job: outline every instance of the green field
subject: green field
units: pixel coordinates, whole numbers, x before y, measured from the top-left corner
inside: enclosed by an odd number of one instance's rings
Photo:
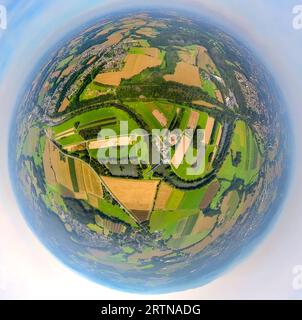
[[[212,135],[211,139],[214,146],[215,145],[217,144],[218,135],[220,130],[222,126],[221,123],[216,122],[215,124],[215,128],[213,132],[212,131]]]
[[[103,233],[103,229],[97,225],[95,224],[89,223],[91,224],[87,224],[87,226],[89,229],[90,230],[97,233],[97,234],[101,234]]]
[[[237,121],[235,127],[231,145],[231,150],[218,173],[218,177],[231,181],[236,177],[242,179],[247,185],[253,182],[257,176],[261,165],[261,158],[257,144],[252,132],[250,128],[242,121]],[[234,154],[240,154],[240,162],[236,167],[233,163]]]
[[[217,209],[219,204],[221,201],[223,196],[227,189],[231,186],[231,182],[223,180],[221,181],[220,182],[220,188],[217,193],[213,199],[210,207],[212,208],[210,209]]]
[[[117,205],[114,205],[103,199],[99,201],[99,210],[108,216],[113,217],[125,222],[134,227],[137,227],[137,224],[133,218],[131,217]]]
[[[189,174],[187,170],[191,168],[192,166],[192,165],[188,163],[184,160],[184,161],[177,169],[172,165],[173,170],[178,177],[186,181],[191,181],[196,180],[203,177],[204,176],[209,172],[211,167],[207,166],[207,164],[206,163],[205,169],[199,174]],[[207,149],[209,149],[208,147]],[[196,173],[198,173],[197,171]]]
[[[61,145],[66,146],[80,143],[84,141],[83,137],[82,137],[78,134],[74,134],[74,135],[66,137],[63,138],[58,140],[58,141]]]
[[[75,143],[81,143],[84,139],[79,135],[79,131],[82,130],[99,126],[112,129],[118,136],[120,133],[120,121],[124,121],[128,123],[129,131],[139,128],[138,124],[130,117],[128,113],[122,110],[112,107],[106,107],[84,113],[73,118],[59,125],[52,128],[55,135],[59,134],[65,131],[74,128],[76,124],[77,126],[76,134],[60,139],[58,142],[64,146]],[[112,119],[119,119],[114,121],[115,125]],[[97,135],[94,137],[97,138]]]
[[[123,252],[127,254],[131,254],[135,252],[135,249],[131,247],[123,247]]]
[[[41,131],[40,128],[35,127],[31,127],[33,128],[30,128],[28,133],[25,139],[23,144],[21,153],[25,156],[28,157],[32,157],[34,162],[37,167],[42,165],[42,159],[44,151],[45,141],[45,135],[41,135]]]
[[[211,230],[206,230],[202,232],[197,234],[194,234],[186,236],[176,239],[172,239],[168,241],[168,245],[172,248],[179,249],[185,248],[196,243],[201,241],[202,240],[209,234]]]
[[[141,47],[133,47],[129,50],[129,54],[144,54],[145,52],[145,48]]]
[[[82,101],[83,101],[95,98],[103,94],[114,93],[115,91],[115,89],[111,87],[98,84],[95,82],[91,82],[85,89],[81,95],[80,96],[79,100]]]
[[[181,163],[177,169],[172,165],[172,168],[175,174],[182,179],[186,181],[195,180],[205,175],[207,171],[203,170],[207,167],[202,167],[200,168],[200,172],[197,171],[193,174],[188,171],[188,170],[192,168],[192,164],[187,161],[187,158],[184,158],[182,163]],[[192,144],[191,144],[187,152],[187,155],[193,152],[194,157],[195,155],[196,157],[197,153],[196,149],[194,149]]]
[[[162,50],[160,52],[160,59],[162,62],[160,68],[162,70],[164,70],[166,66],[166,58],[165,60],[166,55],[166,51]]]
[[[203,112],[199,112],[199,120],[197,126],[200,126],[201,129],[205,129],[207,122],[207,121],[209,117],[207,113]]]
[[[113,117],[115,116],[115,112],[117,109],[113,107],[107,107],[105,108],[100,108],[100,109],[87,112],[85,112],[70,119],[66,121],[59,125],[52,127],[53,132],[56,134],[62,133],[63,132],[74,127],[74,126],[77,122],[81,125],[84,125],[91,122],[108,118]]]
[[[38,146],[36,150],[37,150],[33,155],[34,162],[37,167],[39,166],[42,167],[43,159],[44,150],[45,146],[46,139],[45,135],[41,135],[43,136],[40,136]]]
[[[229,207],[228,211],[226,212],[226,216],[227,220],[231,219],[236,211],[237,208],[239,204],[240,200],[240,199],[239,195],[237,191],[233,192],[232,193],[231,198],[230,198],[228,203]]]
[[[144,39],[140,39],[139,41],[141,46],[144,47],[150,47],[150,45],[148,41]]]
[[[202,82],[202,89],[211,97],[216,98],[215,89],[216,91],[216,85],[211,81],[203,79]]]
[[[177,189],[173,189],[173,190],[169,198],[166,206],[166,210],[174,210],[178,209],[179,206],[181,202],[184,195],[184,192],[181,190]]]
[[[206,186],[193,190],[187,190],[185,191],[177,189],[173,189],[173,190],[167,202],[165,210],[169,211],[176,210],[192,210],[200,207],[200,204],[206,192],[210,185],[206,185]]]
[[[191,245],[201,240],[207,236],[211,230],[205,230],[201,232],[193,234],[192,231],[200,214],[198,210],[193,210],[155,211],[152,213],[150,221],[150,231],[155,232],[157,231],[162,232],[164,239],[168,240],[168,246],[180,249]]]
[[[185,191],[184,197],[183,198],[180,204],[179,209],[187,210],[190,209],[199,208],[201,202],[207,189],[208,189],[208,186],[204,186],[204,187],[195,190]]]
[[[177,230],[179,230],[178,225],[183,219],[186,223],[189,217],[194,216],[199,213],[198,209],[192,210],[182,210],[160,211],[153,211],[150,218],[150,232],[161,231],[163,234],[163,238],[167,239],[173,236],[177,235]]]
[[[33,128],[30,128],[28,133],[23,144],[22,150],[22,154],[23,154],[26,156],[30,156],[30,157],[34,155],[37,149],[39,141],[40,129],[35,127],[31,127]]]
[[[191,112],[191,109],[187,108],[184,108],[181,121],[179,127],[180,130],[185,131],[183,130],[187,129],[187,127]]]
[[[184,180],[195,180],[202,177],[206,174],[213,169],[212,164],[211,158],[211,154],[215,151],[218,135],[218,131],[221,126],[221,124],[217,122],[213,134],[212,132],[213,138],[213,143],[205,146],[205,153],[204,158],[205,156],[204,170],[199,173],[188,175],[186,170],[192,167],[191,163],[187,163],[185,157],[183,163],[176,169],[173,165],[172,168],[177,176]],[[208,118],[208,114],[204,112],[199,112],[200,116],[198,121],[197,128],[205,129]],[[186,108],[180,125],[181,129],[186,128],[189,118],[189,113]],[[193,150],[193,154],[196,158],[197,154],[197,150],[195,146],[191,145],[188,150],[187,155]]]
[[[140,101],[136,101],[134,102],[125,102],[124,104],[129,107],[137,113],[146,123],[151,130],[154,129],[162,129],[163,127],[160,123],[152,113],[155,110],[157,110],[163,114],[167,120],[167,127],[169,127],[169,125],[174,117],[176,107],[175,105],[168,102],[162,101],[156,101],[146,102]]]
[[[57,70],[62,69],[67,66],[72,59],[73,59],[73,55],[71,55],[69,56],[60,62],[57,67]]]
[[[68,157],[68,161],[70,173],[71,181],[72,181],[73,191],[75,192],[79,192],[79,188],[78,183],[76,172],[75,165],[75,160],[72,158]]]

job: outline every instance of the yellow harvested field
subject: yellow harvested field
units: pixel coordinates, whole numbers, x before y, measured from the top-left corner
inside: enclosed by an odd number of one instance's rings
[[[208,144],[209,144],[212,133],[214,127],[215,121],[215,119],[211,117],[209,117],[207,121],[207,124],[206,125],[204,138],[206,146]]]
[[[132,18],[126,18],[122,20],[123,24],[123,27],[137,27],[144,26],[146,23],[146,21],[142,19]]]
[[[61,70],[57,70],[59,71],[54,71],[51,75],[51,79],[54,79],[59,77],[61,73]]]
[[[84,151],[86,148],[86,143],[81,143],[79,144],[75,144],[66,146],[65,145],[63,149],[69,152]]]
[[[217,99],[220,103],[224,103],[222,94],[220,90],[215,90],[215,94]]]
[[[122,71],[103,73],[96,76],[95,81],[101,84],[109,85],[114,86],[118,86],[122,79],[129,79],[136,75],[140,74],[145,69],[159,66],[161,63],[161,59],[158,57],[154,57],[144,54],[128,54],[125,59],[125,65]],[[157,54],[155,50],[151,51],[152,54]],[[148,48],[148,50],[150,49],[152,48]]]
[[[212,182],[207,189],[207,191],[205,192],[202,200],[199,207],[200,207],[201,211],[202,210],[206,209],[211,203],[214,197],[217,193],[218,192],[220,187],[220,183],[216,180],[217,181]]]
[[[69,166],[68,161],[63,161],[61,157],[60,152],[56,146],[48,139],[46,139],[45,149],[43,157],[43,161],[45,176],[47,183],[54,185],[59,184],[71,191],[73,191],[73,187],[71,179]]]
[[[215,64],[214,63],[208,54],[208,52],[206,48],[201,46],[198,46],[197,63],[198,67],[204,70],[211,72],[213,70],[209,70],[209,68],[215,70],[216,68]]]
[[[159,182],[159,180],[144,180],[124,179],[108,177],[102,177],[103,182],[110,191],[119,202],[124,207],[139,219],[139,212],[146,212],[150,213],[152,210]]]
[[[199,118],[199,112],[192,110],[190,114],[190,119],[189,117],[187,128],[190,129],[195,129],[197,125]]]
[[[88,198],[87,200],[89,204],[93,207],[98,208],[99,206],[99,198],[91,194],[88,194]]]
[[[171,161],[171,162],[176,169],[182,164],[184,157],[188,150],[190,146],[192,139],[185,135],[183,135],[181,139],[176,148],[175,153]]]
[[[220,125],[219,131],[217,136],[216,145],[219,146],[220,144],[221,139],[222,135],[222,131],[223,127],[221,126]]]
[[[74,163],[76,175],[77,185],[78,183],[78,188],[80,193],[86,193],[86,186],[84,180],[83,172],[82,168],[83,164],[81,161],[75,161]],[[89,172],[88,174],[90,175]]]
[[[61,151],[48,139],[46,139],[45,149],[43,157],[43,166],[47,183],[54,186],[59,185],[63,186],[66,190],[63,195],[77,199],[85,200],[94,207],[98,209],[98,200],[102,199],[103,195],[102,183],[100,178],[92,168],[87,164],[80,160],[75,159],[71,159],[74,163],[74,173],[73,173],[76,186],[72,183],[72,175],[70,167],[70,162],[67,156],[62,155]]]
[[[121,76],[125,79],[129,79],[136,75],[140,74],[145,69],[159,66],[161,63],[161,59],[157,58],[154,58],[146,55],[136,54],[128,54],[125,60],[125,66],[123,70],[123,76]]]
[[[61,75],[61,77],[65,77],[71,74],[71,72],[74,70],[75,66],[73,65],[71,65],[66,68],[64,70]]]
[[[200,214],[197,221],[196,222],[192,231],[192,234],[197,234],[205,231],[210,230],[214,227],[215,223],[216,223],[217,217],[208,217],[201,214]]]
[[[55,185],[57,182],[55,174],[53,168],[52,170],[51,154],[54,152],[53,147],[49,140],[47,139],[46,138],[45,148],[43,156],[43,164],[44,172],[47,183],[48,183],[51,185]]]
[[[219,147],[222,135],[222,126],[220,126],[217,137],[216,144],[213,155],[211,163],[213,163],[214,160],[216,156],[219,149]]]
[[[125,34],[131,30],[132,29],[128,27],[126,28],[125,28],[121,30],[119,30],[120,33]]]
[[[149,37],[154,37],[159,33],[157,32],[152,28],[148,27],[143,27],[145,28],[142,28],[136,31],[137,34],[140,35],[146,36]]]
[[[126,226],[121,224],[120,223],[111,221],[102,217],[98,215],[96,215],[95,220],[96,224],[103,228],[104,230],[104,234],[107,235],[109,231],[115,233],[124,233],[126,230]]]
[[[63,112],[68,108],[70,103],[68,99],[65,97],[58,111],[59,112]]]
[[[119,86],[122,78],[122,72],[109,72],[105,73],[102,73],[97,75],[95,79],[96,82],[101,84],[113,86]]]
[[[162,210],[166,208],[166,205],[173,190],[173,189],[171,186],[164,182],[162,182],[159,187],[158,194],[157,192],[157,197],[155,203],[154,210]]]
[[[188,86],[201,87],[201,81],[198,67],[189,64],[184,62],[179,62],[176,67],[175,72],[173,75],[165,75],[164,78],[167,81],[171,81],[180,83]]]
[[[75,134],[76,133],[76,129],[75,128],[71,128],[69,129],[68,129],[62,132],[55,135],[55,140],[58,140],[64,138],[62,137],[67,137]]]
[[[83,177],[85,186],[85,189],[88,194],[93,195],[99,198],[103,198],[103,191],[102,187],[101,180],[95,171],[89,167],[89,165],[82,162],[81,163],[81,173]]]
[[[201,100],[196,100],[191,102],[195,105],[204,107],[209,108],[214,108],[214,105],[205,101]]]
[[[99,44],[97,44],[87,49],[83,54],[91,54],[93,51],[95,54],[104,49],[104,47],[110,47],[115,45],[119,43],[123,38],[121,31],[117,31],[119,32],[116,32],[107,37],[107,40]]]
[[[181,60],[185,63],[187,63],[191,65],[195,65],[196,63],[196,56],[191,54],[189,51],[185,50],[182,50],[178,52],[178,54]]]
[[[160,58],[160,50],[157,48],[144,48],[144,54],[150,56],[154,58]]]
[[[107,38],[107,42],[106,40],[102,45],[107,46],[105,47],[109,46],[112,46],[118,43],[122,40],[122,34],[121,32],[118,32],[114,33]]]
[[[43,91],[46,92],[47,92],[50,86],[50,85],[49,81],[46,81],[43,86]]]
[[[108,33],[115,28],[112,27],[108,27],[102,30],[98,33],[97,32],[96,37],[108,34]]]
[[[164,114],[160,112],[160,111],[156,109],[157,110],[153,110],[152,114],[163,127],[166,127],[168,122],[167,119]]]
[[[94,141],[89,142],[88,148],[89,150],[100,149],[115,147],[120,146],[128,146],[134,144],[137,140],[138,137],[128,136],[121,136],[117,137],[113,137],[109,139],[102,139]]]
[[[89,65],[91,65],[97,58],[97,56],[95,56],[91,58],[87,63]]]

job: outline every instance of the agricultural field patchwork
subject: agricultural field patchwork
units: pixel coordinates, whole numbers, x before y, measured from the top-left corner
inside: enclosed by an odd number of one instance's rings
[[[130,278],[138,272],[154,282],[151,287],[155,288],[157,279],[168,282],[181,268],[189,271],[189,261],[196,261],[194,272],[207,267],[206,260],[207,255],[220,258],[217,243],[230,250],[228,234],[244,226],[248,231],[255,221],[260,221],[278,194],[274,191],[274,199],[268,195],[275,188],[276,177],[282,173],[282,163],[277,159],[280,149],[272,135],[279,128],[280,122],[273,128],[271,119],[275,119],[275,114],[268,115],[264,109],[265,101],[253,89],[258,78],[264,96],[265,87],[259,75],[262,71],[251,61],[244,63],[245,49],[239,48],[222,33],[208,27],[207,32],[186,18],[164,15],[159,18],[144,12],[105,19],[85,30],[66,44],[56,54],[49,70],[41,69],[40,80],[36,79],[31,95],[35,99],[25,104],[34,108],[31,114],[24,112],[24,119],[18,129],[18,170],[23,190],[27,196],[35,199],[34,207],[40,220],[46,211],[48,219],[54,211],[58,231],[60,223],[75,248],[86,248],[70,253],[75,264],[85,260],[85,264],[110,279],[114,275],[118,280],[127,274]],[[145,284],[145,277],[138,277],[134,282],[142,288]],[[266,101],[275,101],[271,94]],[[152,135],[157,129],[158,137]]]

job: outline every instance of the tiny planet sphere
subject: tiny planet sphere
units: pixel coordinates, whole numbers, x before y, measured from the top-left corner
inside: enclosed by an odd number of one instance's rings
[[[288,166],[288,127],[284,104],[270,74],[252,51],[232,36],[206,20],[177,13],[162,13],[151,11],[116,13],[96,20],[55,47],[52,54],[45,57],[42,64],[35,67],[33,81],[29,81],[27,91],[17,109],[11,132],[13,154],[11,164],[12,179],[23,215],[34,232],[50,251],[69,267],[96,282],[109,287],[131,292],[151,293],[170,292],[198,287],[214,279],[244,252],[248,252],[255,240],[267,232],[269,224],[277,214],[286,191]]]

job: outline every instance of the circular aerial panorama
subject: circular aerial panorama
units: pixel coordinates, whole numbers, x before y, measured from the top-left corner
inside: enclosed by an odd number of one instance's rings
[[[101,284],[127,291],[148,293],[168,292],[201,286],[216,277],[241,255],[249,251],[255,240],[264,234],[270,221],[277,213],[286,188],[287,164],[287,125],[284,105],[269,74],[251,51],[231,36],[200,18],[144,11],[102,17],[60,42],[35,69],[27,91],[15,113],[10,146],[12,178],[24,217],[41,240],[59,259],[76,271]]]

